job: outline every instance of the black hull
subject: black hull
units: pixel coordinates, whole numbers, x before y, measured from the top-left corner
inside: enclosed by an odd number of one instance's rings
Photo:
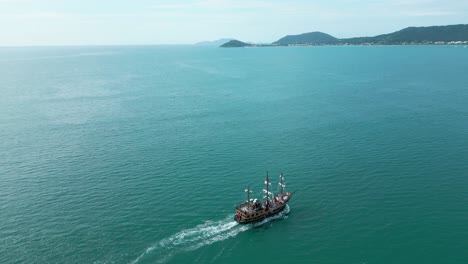
[[[271,212],[266,213],[253,218],[248,219],[240,217],[239,215],[235,215],[234,218],[234,220],[240,224],[248,224],[253,223],[260,222],[269,217],[274,216],[278,214],[283,211],[286,207],[286,204],[283,205],[283,206],[276,209]]]

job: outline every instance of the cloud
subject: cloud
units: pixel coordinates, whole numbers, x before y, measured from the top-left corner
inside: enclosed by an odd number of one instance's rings
[[[197,1],[181,4],[170,2],[154,4],[149,7],[155,9],[161,10],[180,9],[202,9],[211,11],[218,10],[232,11],[239,10],[262,11],[262,10],[271,9],[279,10],[292,7],[294,7],[294,5],[283,2],[279,2],[255,1],[255,0],[243,2],[242,1],[226,0],[200,0],[202,1]],[[310,3],[305,5],[310,6]]]
[[[31,0],[0,0],[0,4],[3,3],[14,3],[16,4],[21,3],[25,3],[33,1]]]
[[[394,1],[390,2],[394,5],[399,6],[406,6],[423,5],[432,4],[438,2],[442,2],[439,0],[396,0],[398,1]]]
[[[446,16],[450,16],[458,14],[456,12],[446,11],[410,11],[408,12],[402,12],[401,15],[411,17],[431,17]]]
[[[53,12],[28,12],[26,13],[13,13],[1,14],[0,19],[22,19],[20,20],[27,19],[61,19],[75,17],[80,15],[76,14],[65,13]],[[1,1],[6,1],[4,0],[0,0]]]
[[[68,44],[105,43],[189,43],[207,39],[214,39],[224,36],[233,36],[237,38],[258,42],[272,41],[287,34],[319,30],[341,37],[349,37],[359,35],[373,35],[398,29],[411,25],[421,25],[454,24],[464,22],[468,13],[468,2],[458,0],[375,0],[361,1],[357,0],[321,1],[293,0],[289,1],[271,0],[140,0],[130,1],[118,0],[112,5],[105,4],[104,1],[84,0],[79,2],[64,0],[0,0],[0,45],[34,43]]]

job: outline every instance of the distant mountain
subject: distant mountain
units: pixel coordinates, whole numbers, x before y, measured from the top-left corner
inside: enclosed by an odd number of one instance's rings
[[[356,44],[373,44],[390,45],[413,44],[444,44],[449,42],[468,41],[468,25],[451,25],[447,26],[416,27],[410,27],[388,34],[379,35],[374,37],[366,37],[343,39],[340,40],[341,43]]]
[[[250,47],[255,45],[251,44],[236,40],[232,40],[220,46],[221,47],[225,48],[236,47]]]
[[[340,43],[338,39],[328,34],[320,32],[311,32],[309,33],[305,33],[297,35],[289,35],[282,38],[277,41],[273,42],[274,45],[279,45],[283,46],[292,45],[332,45]]]
[[[462,25],[435,26],[425,27],[410,27],[388,34],[384,34],[372,37],[360,37],[339,39],[325,33],[319,32],[313,32],[296,35],[288,35],[274,42],[270,45],[252,45],[238,41],[231,43],[225,43],[230,47],[257,46],[290,46],[299,45],[310,46],[333,45],[418,45],[425,44],[429,45],[434,44],[468,44],[468,24]]]
[[[233,38],[224,38],[220,39],[211,41],[204,41],[196,43],[195,45],[202,46],[219,46],[230,41],[231,40],[233,40]]]

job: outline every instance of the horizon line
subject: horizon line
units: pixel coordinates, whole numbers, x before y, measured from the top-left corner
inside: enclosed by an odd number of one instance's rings
[[[192,43],[175,43],[153,44],[50,44],[28,45],[1,45],[0,43],[0,48],[16,48],[51,47],[94,47],[119,46],[199,46],[196,44],[203,42],[212,42],[224,39],[240,40],[240,38],[233,38],[221,37],[216,39],[210,40],[203,40]],[[286,35],[283,37],[290,36],[300,35],[304,34],[318,32],[326,34],[338,39],[344,39],[366,37],[373,37],[381,35],[389,34],[393,33],[409,28],[417,28],[438,27],[453,26],[468,25],[463,23],[459,23],[457,24],[449,24],[426,26],[407,26],[398,30],[392,32],[386,33],[382,33],[372,36],[363,36],[343,38],[337,37],[322,31],[318,31],[318,30]],[[242,41],[242,42],[259,44],[260,43],[269,44],[275,42],[260,42]]]

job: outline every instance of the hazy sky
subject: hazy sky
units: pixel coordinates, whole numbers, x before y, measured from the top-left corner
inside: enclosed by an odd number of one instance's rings
[[[320,1],[290,0],[286,1],[246,0],[189,0],[185,1],[111,0],[0,0],[0,46],[32,45],[141,44],[188,44],[204,40],[211,40],[226,37],[231,37],[246,41],[259,42],[272,42],[287,34],[294,34],[315,31],[325,32],[337,37],[369,36],[396,31],[408,26],[420,26],[458,24],[468,24],[468,0],[462,0],[358,0],[336,0]]]

